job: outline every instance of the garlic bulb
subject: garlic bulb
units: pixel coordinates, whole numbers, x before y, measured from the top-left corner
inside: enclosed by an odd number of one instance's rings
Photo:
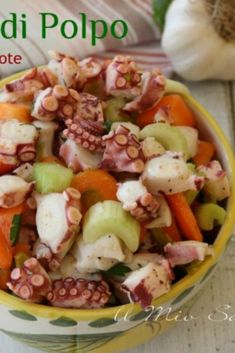
[[[162,39],[163,49],[170,58],[177,73],[187,79],[196,81],[204,79],[217,79],[230,80],[235,79],[235,0],[174,0],[168,10],[166,17],[166,22]]]

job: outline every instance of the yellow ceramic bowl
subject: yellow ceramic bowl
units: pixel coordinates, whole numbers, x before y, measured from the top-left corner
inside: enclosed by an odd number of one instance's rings
[[[178,311],[188,308],[199,294],[201,289],[214,271],[219,260],[227,247],[233,230],[235,209],[235,165],[233,152],[224,134],[214,119],[190,94],[186,87],[173,81],[168,81],[167,88],[168,93],[173,92],[183,95],[187,103],[197,116],[198,126],[203,135],[206,139],[214,142],[217,148],[217,154],[227,172],[232,188],[231,195],[227,202],[227,218],[220,231],[214,246],[215,253],[214,257],[209,257],[202,263],[190,267],[188,275],[172,286],[170,292],[155,300],[152,306],[143,312],[139,305],[129,304],[118,307],[95,310],[84,310],[56,308],[37,304],[30,304],[0,290],[0,327],[1,331],[26,344],[48,352],[85,353],[91,352],[96,353],[113,353],[131,348],[146,341],[168,329],[175,324],[175,320],[166,320],[163,309],[175,316]],[[3,80],[1,86],[23,74],[22,73]]]

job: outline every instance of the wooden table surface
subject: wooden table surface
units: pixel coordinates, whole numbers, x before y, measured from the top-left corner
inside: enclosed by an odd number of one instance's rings
[[[221,262],[216,273],[206,287],[202,295],[197,302],[192,308],[190,313],[200,318],[194,321],[184,323],[180,322],[170,331],[144,345],[130,351],[128,353],[214,353],[218,352],[225,353],[230,353],[235,352],[235,241],[233,241],[226,255]],[[191,83],[186,85],[190,87],[192,93],[216,118],[234,146],[235,121],[235,84],[229,83],[216,82]],[[0,336],[0,353],[40,353],[40,351],[26,347],[13,341],[2,333]],[[212,314],[216,309],[218,314]],[[221,313],[217,311],[221,310]]]

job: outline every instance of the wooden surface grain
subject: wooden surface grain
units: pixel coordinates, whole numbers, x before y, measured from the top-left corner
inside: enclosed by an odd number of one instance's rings
[[[199,318],[190,322],[180,322],[170,331],[137,348],[130,351],[128,353],[214,353],[230,353],[235,352],[235,241],[232,241],[228,250],[218,267],[217,271],[211,280],[207,285],[200,298],[194,305],[190,311],[191,314]],[[190,88],[192,93],[214,116],[234,146],[235,120],[235,83],[225,83],[214,81],[215,82],[192,83],[186,83]],[[13,341],[2,333],[0,336],[0,353],[40,353],[40,351],[26,347]]]

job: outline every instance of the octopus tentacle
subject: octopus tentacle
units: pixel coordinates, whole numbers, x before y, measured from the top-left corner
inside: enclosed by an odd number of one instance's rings
[[[89,92],[89,90],[93,90],[97,91],[95,95],[98,96],[104,96],[104,75],[105,69],[103,63],[93,57],[89,57],[79,62],[79,66],[81,73],[78,81],[77,88],[80,92],[81,88],[84,92]]]
[[[76,111],[79,98],[78,92],[72,89],[69,89],[61,85],[57,85],[53,87],[48,87],[48,88],[40,92],[36,99],[33,111],[32,112],[32,116],[39,120],[46,121],[50,121],[56,118],[68,119],[72,117]]]
[[[104,135],[105,131],[103,124],[104,119],[103,116],[103,111],[101,101],[96,97],[90,94],[86,93],[80,93],[76,113],[73,117],[65,120],[66,127],[68,128],[63,131],[64,136],[72,140],[77,144],[86,149],[92,152],[100,152],[104,150],[105,143],[103,142],[102,137]]]
[[[201,242],[197,241],[189,241],[191,240],[185,241],[174,242],[173,244],[169,243],[164,247],[164,251],[165,255],[169,262],[172,267],[180,265],[184,265],[192,262],[197,260],[198,261],[204,261],[206,256],[211,255],[213,255],[213,248],[206,243]]]
[[[12,165],[12,169],[14,169],[19,165],[26,162],[31,162],[35,160],[36,154],[36,144],[38,137],[38,132],[34,126],[30,125],[23,124],[16,120],[7,120],[0,123],[0,158],[3,164]]]
[[[16,156],[12,156],[4,155],[0,153],[0,164],[4,166],[4,165],[7,166],[7,170],[5,171],[11,171],[13,170],[18,166],[19,162],[17,157]]]
[[[98,59],[93,57],[89,57],[89,58],[83,60],[79,62],[79,64],[81,71],[81,75],[84,80],[83,85],[79,85],[81,86],[76,88],[78,90],[82,89],[82,92],[84,92],[92,94],[97,97],[101,99],[106,99],[107,97],[105,89],[105,77],[106,67],[107,69],[106,61],[102,61]]]
[[[100,308],[104,306],[108,301],[111,295],[108,284],[104,280],[98,281],[90,281],[83,278],[75,279],[71,277],[66,277],[68,278],[53,281],[52,286],[52,290],[47,293],[47,299],[51,305],[56,306],[62,307],[79,308],[91,309],[92,308]]]
[[[80,118],[81,119],[91,120],[99,122],[103,122],[104,121],[102,104],[99,98],[91,94],[84,92],[83,92],[79,94],[79,98],[77,106],[76,116]]]
[[[72,57],[58,52],[52,51],[48,51],[51,59],[48,65],[49,69],[55,74],[58,80],[58,83],[66,86],[69,88],[73,88],[79,91],[83,89],[86,83],[96,78],[100,77],[103,70],[103,65],[96,59],[92,57],[89,57],[81,61],[77,58]]]
[[[123,208],[131,213],[133,217],[135,217],[138,221],[142,222],[149,221],[156,218],[159,210],[160,205],[156,198],[149,192],[148,192],[146,188],[141,181],[128,181],[118,185],[117,197],[123,204]]]
[[[37,259],[33,258],[27,259],[24,263],[22,268],[14,268],[11,273],[9,282],[7,284],[8,288],[13,291],[16,295],[25,300],[30,302],[39,303],[43,301],[46,297],[48,293],[51,289],[51,281],[47,273],[40,264]]]
[[[54,152],[53,150],[55,139],[56,130],[59,128],[59,124],[54,121],[44,122],[46,121],[34,120],[33,125],[37,128],[39,136],[38,140],[38,144],[40,147],[37,151],[37,160],[40,160],[47,157],[52,156],[53,156]]]
[[[102,137],[105,131],[102,123],[95,121],[83,119],[75,119],[69,119],[65,121],[67,128],[63,131],[63,135],[68,138],[69,138],[84,148],[92,152],[94,151],[99,152],[104,150],[105,143],[103,142]]]
[[[6,208],[10,208],[15,207],[19,205],[25,201],[27,197],[31,192],[33,188],[33,183],[28,183],[20,177],[11,175],[4,175],[0,177],[0,207]]]
[[[141,173],[144,168],[144,157],[142,151],[141,146],[136,136],[130,132],[129,128],[119,125],[115,131],[111,131],[108,135],[103,136],[103,140],[105,143],[105,148],[102,163],[101,161],[101,166],[103,169],[107,169],[111,171],[121,172],[124,171],[134,173]]]
[[[41,242],[39,238],[35,243],[34,246],[34,253],[36,257],[45,269],[49,270],[53,272],[57,271],[60,266],[62,259],[58,254],[54,254],[50,248],[49,246],[42,242]]]
[[[145,110],[149,109],[157,104],[159,100],[163,97],[165,90],[166,82],[165,78],[159,69],[155,69],[150,72],[147,72],[142,75],[141,84],[141,90],[139,95],[132,101],[128,103],[124,106],[123,110],[133,112],[131,111],[136,111],[141,112]]]
[[[81,77],[81,71],[78,63],[78,59],[64,54],[59,52],[53,51],[49,51],[49,54],[51,58],[48,65],[49,68],[54,74],[57,78],[59,84],[64,85],[69,88],[72,88],[77,89],[78,84],[82,85],[84,80]]]
[[[166,293],[170,290],[171,282],[171,276],[168,269],[164,264],[160,264],[150,262],[143,267],[134,271],[130,272],[125,280],[122,284],[122,288],[128,295],[131,302],[138,302],[143,308],[147,307],[151,304],[152,300]]]
[[[37,207],[36,222],[37,228],[39,235],[39,239],[36,243],[34,249],[35,256],[54,272],[59,266],[61,261],[67,253],[72,245],[76,235],[79,230],[79,224],[81,220],[80,205],[80,194],[76,189],[68,188],[61,194],[57,193],[53,193],[42,196],[37,195],[36,197],[38,208]],[[47,218],[49,213],[51,216],[49,220]]]
[[[3,100],[9,102],[27,102],[32,101],[36,93],[40,90],[53,86],[57,83],[57,79],[51,70],[47,67],[37,68],[35,67],[26,73],[24,76],[5,85],[5,90],[3,94]]]
[[[76,173],[83,170],[94,168],[98,168],[102,159],[102,153],[95,151],[91,151],[88,149],[83,147],[75,142],[76,138],[74,134],[72,135],[73,139],[67,138],[66,142],[61,145],[59,153],[60,155],[63,159],[68,167],[72,169],[74,173]],[[92,135],[91,138],[93,139]]]
[[[21,162],[26,163],[24,162],[29,162],[34,160],[36,156],[36,148],[34,143],[28,143],[30,144],[19,145],[17,151],[18,157],[20,161]]]
[[[141,75],[139,70],[136,64],[130,56],[126,56],[118,55],[111,61],[107,67],[106,72],[106,93],[114,96],[118,96],[120,95],[126,98],[132,98],[140,94],[140,87]]]
[[[101,63],[96,59],[92,57],[89,57],[79,62],[79,66],[81,70],[82,74],[82,75],[86,80],[93,79],[99,76],[101,73],[103,69],[103,67]]]

